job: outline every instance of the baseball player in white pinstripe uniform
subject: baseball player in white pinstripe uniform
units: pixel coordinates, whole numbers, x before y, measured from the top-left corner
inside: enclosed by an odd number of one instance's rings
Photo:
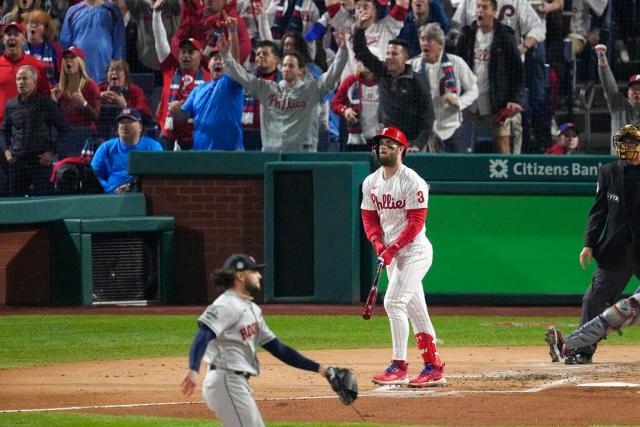
[[[189,352],[189,368],[181,384],[183,395],[191,395],[196,388],[198,373],[203,355],[208,368],[202,387],[202,394],[209,408],[214,411],[224,426],[264,426],[259,410],[253,398],[253,391],[248,382],[250,377],[259,375],[259,364],[256,353],[259,345],[290,366],[322,374],[331,383],[331,374],[337,370],[333,366],[326,369],[316,362],[303,356],[295,350],[279,341],[263,319],[261,309],[252,300],[251,293],[260,289],[261,270],[265,265],[259,264],[250,256],[243,254],[234,254],[225,261],[223,268],[216,271],[214,281],[216,285],[227,289],[204,312],[198,319],[198,331],[195,336]]]
[[[432,264],[432,246],[426,236],[424,226],[428,204],[428,184],[414,171],[402,164],[402,160],[408,148],[407,139],[403,132],[393,127],[386,127],[373,139],[377,142],[378,159],[382,166],[366,178],[363,184],[363,197],[361,212],[366,235],[374,247],[380,259],[387,267],[389,283],[384,300],[384,306],[390,322],[393,347],[392,363],[384,372],[373,376],[372,381],[377,384],[407,384],[413,387],[424,387],[445,384],[444,365],[437,352],[435,331],[429,316],[422,286],[422,280]],[[407,344],[409,333],[410,320],[424,364],[422,371],[409,381],[408,377]]]

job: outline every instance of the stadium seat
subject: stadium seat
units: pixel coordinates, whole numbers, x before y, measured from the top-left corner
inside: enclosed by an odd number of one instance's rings
[[[246,151],[261,151],[262,145],[260,133],[260,129],[243,129],[243,144]]]
[[[152,92],[151,96],[148,100],[152,113],[155,115],[157,110],[157,107],[160,102],[162,95],[162,87],[155,87]]]
[[[114,127],[115,119],[120,112],[120,108],[114,105],[102,105],[98,119],[96,123],[97,125],[97,137],[104,140],[110,139],[115,133],[115,125]]]
[[[70,130],[65,137],[58,141],[58,158],[62,159],[73,156],[80,156],[83,148],[88,139],[93,139],[94,137],[91,129],[87,127],[71,127]]]
[[[154,91],[155,85],[155,77],[153,73],[130,73],[130,81],[135,84],[142,88],[147,99],[149,101]]]

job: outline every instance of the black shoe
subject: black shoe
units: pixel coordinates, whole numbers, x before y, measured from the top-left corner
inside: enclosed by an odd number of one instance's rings
[[[592,360],[593,354],[580,353],[576,353],[568,356],[565,359],[565,365],[587,364],[591,364]]]

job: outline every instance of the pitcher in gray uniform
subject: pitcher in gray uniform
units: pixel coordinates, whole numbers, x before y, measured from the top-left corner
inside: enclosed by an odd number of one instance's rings
[[[249,384],[249,377],[259,375],[259,364],[256,353],[258,347],[261,346],[277,358],[294,367],[319,373],[329,379],[329,374],[336,368],[330,367],[326,369],[318,363],[303,356],[295,350],[279,341],[264,321],[261,310],[253,301],[251,293],[260,289],[261,272],[265,265],[257,263],[253,257],[243,254],[234,254],[225,261],[223,268],[215,271],[213,283],[227,290],[210,305],[198,319],[198,329],[189,352],[189,368],[181,384],[183,394],[190,396],[196,388],[198,373],[203,356],[208,367],[202,388],[202,394],[208,406],[217,416],[224,426],[263,426],[264,424]]]

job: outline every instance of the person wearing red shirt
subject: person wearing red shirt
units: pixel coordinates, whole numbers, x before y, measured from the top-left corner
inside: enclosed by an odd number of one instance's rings
[[[194,129],[193,122],[174,122],[168,108],[170,102],[177,101],[184,103],[193,89],[198,85],[212,79],[204,61],[200,42],[192,38],[182,40],[179,45],[180,50],[179,61],[171,54],[166,32],[162,20],[160,8],[164,0],[157,0],[153,7],[152,26],[155,38],[155,45],[163,79],[163,86],[161,98],[156,114],[156,118],[161,127],[162,133],[162,143],[165,149],[190,149],[193,144],[192,138]]]
[[[146,125],[150,124],[152,117],[151,110],[143,90],[137,85],[129,81],[130,75],[129,66],[125,59],[115,59],[110,62],[106,72],[107,80],[100,84],[100,94],[102,105],[115,105],[121,109],[128,107],[138,110],[141,114],[143,123]]]
[[[244,21],[239,15],[235,8],[236,1],[220,0],[185,0],[182,5],[180,21],[180,25],[172,40],[172,51],[175,55],[179,50],[179,44],[183,39],[192,38],[197,40],[205,47],[205,56],[208,56],[208,51],[216,46],[217,39],[220,34],[224,34],[229,38],[228,31],[225,23],[227,15],[237,18],[238,22],[237,28],[240,52],[239,57],[239,63],[243,64],[248,58],[252,50],[251,40]]]
[[[73,46],[63,51],[59,85],[52,89],[51,94],[52,99],[57,103],[60,110],[69,123],[72,129],[69,135],[69,140],[61,151],[61,157],[79,155],[85,140],[90,137],[95,136],[97,129],[96,122],[100,114],[101,103],[100,98],[100,91],[97,83],[88,76],[84,62],[85,54],[82,49]]]
[[[7,100],[14,98],[18,95],[16,84],[16,77],[18,69],[23,65],[31,65],[37,72],[39,77],[46,75],[42,62],[35,58],[24,53],[24,44],[25,40],[24,31],[24,27],[19,23],[13,22],[5,26],[4,36],[2,40],[5,47],[4,53],[0,58],[0,122],[4,116],[5,104]],[[37,92],[44,96],[49,96],[51,89],[47,78],[37,78]]]
[[[573,154],[576,150],[579,144],[579,134],[573,123],[568,122],[562,124],[559,128],[557,142],[545,151],[545,154],[562,155],[569,154]]]

